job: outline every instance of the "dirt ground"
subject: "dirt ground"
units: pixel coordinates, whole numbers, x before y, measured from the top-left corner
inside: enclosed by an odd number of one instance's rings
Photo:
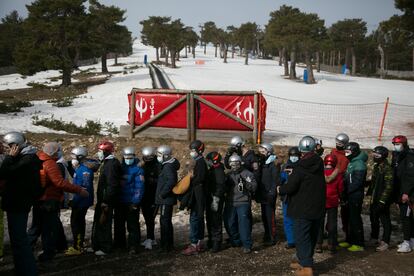
[[[284,249],[285,239],[283,234],[282,217],[279,206],[277,214],[277,222],[278,244],[272,247],[264,247],[261,242],[263,233],[258,207],[254,208],[254,217],[253,236],[254,244],[252,253],[247,255],[243,254],[240,248],[232,248],[225,245],[223,250],[216,254],[205,252],[195,256],[187,257],[180,254],[180,250],[184,248],[188,241],[188,223],[182,223],[174,224],[176,251],[171,253],[161,253],[156,246],[152,251],[143,251],[138,254],[130,255],[126,252],[119,251],[105,257],[97,257],[91,253],[80,256],[66,257],[59,253],[52,262],[45,264],[39,264],[39,270],[42,275],[171,275],[294,275],[293,271],[289,268],[289,264],[295,251]],[[395,207],[393,220],[394,230],[392,247],[388,252],[376,253],[374,247],[367,247],[364,252],[356,253],[350,253],[345,250],[340,250],[335,256],[325,252],[321,254],[315,254],[316,265],[315,269],[317,274],[322,275],[414,275],[413,253],[402,255],[396,254],[396,246],[401,236],[397,220]],[[62,143],[64,151],[69,158],[70,148],[79,145],[84,145],[88,147],[91,155],[95,153],[97,143],[106,137],[97,136],[83,137],[75,135],[47,134],[38,134],[28,133],[27,138],[35,145],[39,147],[46,141],[58,141]],[[174,154],[183,166],[179,173],[184,174],[185,164],[188,160],[188,146],[186,142],[148,139],[142,139],[131,141],[125,138],[109,138],[115,142],[117,153],[126,145],[134,145],[138,149],[147,145],[155,146],[166,143],[173,147]],[[13,266],[8,236],[5,243],[5,260],[0,265],[0,275],[12,275]],[[208,143],[206,153],[214,149],[224,153],[228,145],[217,143]],[[276,147],[276,151],[280,159],[285,159],[287,149],[283,147]],[[369,238],[369,219],[364,213],[365,237]],[[70,237],[70,230],[67,219],[64,224],[68,240]],[[145,237],[145,227],[141,220],[142,237]],[[188,216],[182,215],[181,221],[188,221]],[[158,225],[156,231],[156,237],[159,238]],[[63,211],[66,218],[69,211]],[[224,239],[228,236],[224,233]]]

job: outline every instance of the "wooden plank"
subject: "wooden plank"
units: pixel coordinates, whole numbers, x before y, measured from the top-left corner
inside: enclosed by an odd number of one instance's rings
[[[244,126],[248,127],[250,129],[254,129],[254,127],[231,113],[225,110],[206,100],[198,96],[194,96],[194,98],[203,103],[211,108],[236,121]]]
[[[135,119],[135,102],[136,98],[135,96],[135,92],[133,92],[131,93],[130,110],[130,115],[129,119],[130,125],[130,132],[129,136],[131,139],[134,138]]]
[[[159,92],[163,94],[185,94],[192,93],[196,95],[254,95],[258,92],[256,91],[228,91],[206,90],[193,90],[195,91],[190,90],[170,89],[147,89],[133,88],[132,91],[134,91],[144,93],[152,93]]]
[[[195,120],[195,107],[194,98],[194,94],[190,93],[189,96],[190,94],[190,140],[188,141],[192,141],[196,139],[196,135]]]
[[[191,139],[191,124],[190,107],[190,94],[187,94],[186,97],[186,110],[187,128],[187,141],[190,141]]]
[[[258,122],[258,94],[255,94],[254,97],[254,112],[253,133],[253,140],[254,144],[257,144],[258,140],[258,132],[257,128]]]
[[[144,123],[133,130],[134,134],[135,134],[141,131],[147,127],[154,122],[158,120],[175,108],[179,105],[186,100],[186,96],[184,96],[174,102],[165,109],[155,116],[149,120],[145,122]]]

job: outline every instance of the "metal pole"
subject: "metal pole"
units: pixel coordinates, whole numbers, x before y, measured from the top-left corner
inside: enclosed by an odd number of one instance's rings
[[[380,131],[378,139],[379,143],[381,141],[383,132],[383,128],[385,123],[386,116],[389,102],[389,97],[387,97],[386,102],[384,107],[384,111],[381,123]]]
[[[186,107],[187,113],[186,111],[187,123],[187,140],[190,141],[191,141],[191,117],[190,100],[190,96],[189,92],[186,96]]]
[[[130,105],[130,114],[129,118],[130,128],[130,139],[133,139],[134,137],[135,119],[135,100],[136,98],[135,91],[133,91],[131,92]]]

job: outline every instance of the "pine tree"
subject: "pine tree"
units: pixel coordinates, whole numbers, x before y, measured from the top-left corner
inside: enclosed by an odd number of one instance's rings
[[[156,50],[156,61],[159,62],[160,55],[159,54],[159,49],[165,46],[164,40],[164,36],[166,31],[166,25],[171,21],[171,17],[150,16],[149,18],[139,22],[142,26],[141,35],[141,39],[144,45],[149,45],[153,46]]]
[[[0,29],[0,66],[11,66],[14,64],[13,53],[18,43],[21,38],[22,28],[23,19],[18,15],[17,11],[13,11],[7,15],[1,20]]]

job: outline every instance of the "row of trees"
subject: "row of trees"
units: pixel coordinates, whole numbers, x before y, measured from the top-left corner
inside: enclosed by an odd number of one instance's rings
[[[314,83],[313,68],[320,70],[321,63],[332,67],[345,66],[352,75],[361,74],[365,75],[376,74],[379,67],[382,76],[386,69],[395,70],[414,70],[414,6],[410,0],[395,0],[396,7],[405,13],[400,16],[396,15],[385,21],[381,22],[377,30],[367,36],[367,24],[361,19],[345,19],[336,22],[329,27],[325,27],[325,22],[316,14],[303,12],[296,8],[284,5],[277,10],[270,13],[270,18],[263,31],[256,23],[250,22],[242,24],[238,27],[232,26],[220,29],[212,20],[200,25],[200,38],[195,34],[191,27],[185,27],[179,20],[173,21],[168,17],[152,17],[142,22],[142,40],[145,44],[154,46],[157,51],[157,61],[159,48],[168,61],[168,53],[170,53],[172,63],[175,68],[175,59],[179,57],[178,53],[187,46],[191,47],[194,55],[194,48],[199,38],[206,54],[206,46],[209,42],[215,46],[215,57],[219,55],[227,63],[227,53],[231,52],[233,58],[236,51],[245,57],[245,64],[248,64],[249,54],[265,57],[279,56],[279,64],[285,67],[285,75],[292,79],[296,79],[296,64],[300,62],[305,63],[308,71],[308,83]],[[192,35],[188,36],[187,30],[191,30]],[[175,30],[170,38],[171,28]],[[176,28],[172,27],[177,24]]]
[[[62,70],[62,85],[66,86],[71,84],[71,75],[74,68],[76,68],[79,60],[94,57],[101,57],[102,67],[102,72],[108,72],[106,58],[108,53],[127,54],[132,52],[132,41],[131,34],[126,27],[119,24],[125,20],[125,11],[113,6],[104,6],[96,0],[89,0],[88,10],[85,5],[87,0],[37,0],[26,6],[28,10],[28,18],[22,19],[16,11],[3,18],[0,27],[0,66],[8,66],[13,65],[17,67],[18,72],[27,75],[46,69],[57,69]]]

